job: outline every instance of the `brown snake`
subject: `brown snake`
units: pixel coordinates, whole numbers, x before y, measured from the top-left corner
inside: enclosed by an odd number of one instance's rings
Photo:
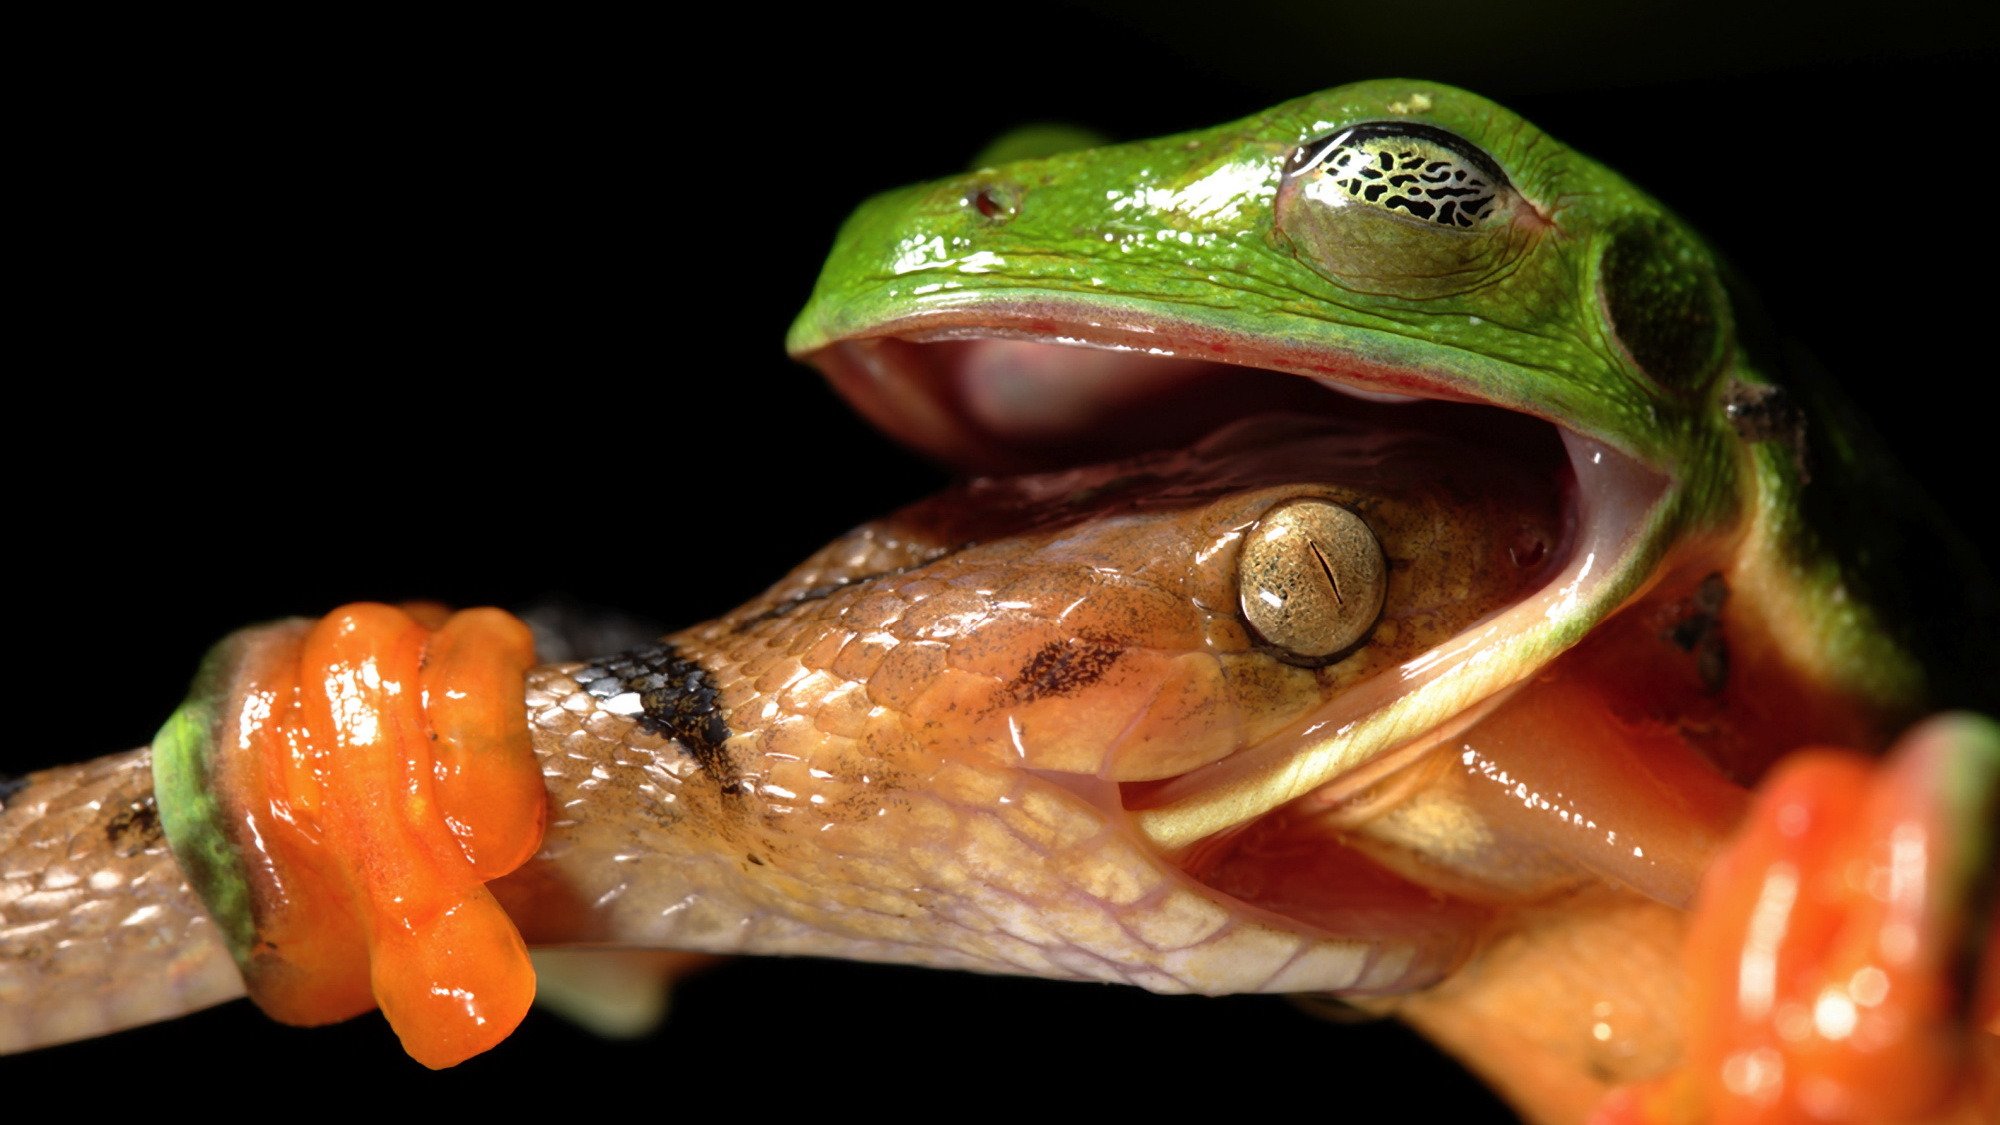
[[[551,794],[551,831],[537,863],[495,888],[531,942],[642,945],[726,952],[807,953],[1141,984],[1156,991],[1385,991],[1434,979],[1460,958],[1484,917],[1478,907],[1396,889],[1384,876],[1331,895],[1301,885],[1312,864],[1269,886],[1263,856],[1296,853],[1338,831],[1338,816],[1274,822],[1245,836],[1242,846],[1162,861],[1113,813],[1153,780],[1193,772],[1273,733],[1519,595],[1536,568],[1500,565],[1526,536],[1558,535],[1545,481],[1555,452],[1511,474],[1466,474],[1468,436],[1367,435],[1340,425],[1269,420],[1241,424],[1196,449],[1090,470],[976,481],[837,539],[757,600],[618,660],[542,667],[528,681],[529,722]],[[241,982],[159,840],[145,750],[30,776],[0,814],[0,999],[7,1001],[0,1048],[15,1050],[175,1014],[237,995]],[[1392,565],[1390,608],[1367,649],[1319,670],[1286,664],[1248,634],[1236,608],[1235,543],[1267,508],[1302,496],[1335,499],[1370,516]],[[632,686],[662,669],[700,689],[642,704]]]

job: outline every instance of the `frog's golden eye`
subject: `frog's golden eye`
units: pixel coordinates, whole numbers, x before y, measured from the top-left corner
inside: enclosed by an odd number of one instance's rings
[[[1242,613],[1254,633],[1288,662],[1310,666],[1324,665],[1354,649],[1374,630],[1386,601],[1387,567],[1381,545],[1367,523],[1353,511],[1324,499],[1304,498],[1284,501],[1268,510],[1247,533],[1238,559],[1238,595]]]
[[[1311,178],[1306,192],[1334,202],[1356,202],[1445,227],[1471,228],[1497,210],[1502,192],[1512,190],[1503,172],[1486,155],[1444,130],[1413,123],[1369,123],[1348,128],[1298,147],[1287,170],[1287,178]]]
[[[1357,292],[1419,299],[1466,292],[1499,273],[1522,245],[1514,219],[1524,205],[1498,163],[1470,143],[1446,131],[1415,122],[1359,123],[1301,144],[1290,154],[1274,208],[1276,238],[1307,265],[1332,281]]]

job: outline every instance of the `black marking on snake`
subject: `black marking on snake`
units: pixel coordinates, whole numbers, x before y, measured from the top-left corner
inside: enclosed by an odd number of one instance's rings
[[[826,583],[806,588],[788,595],[773,605],[741,621],[735,628],[739,630],[746,627],[782,617],[802,604],[824,599],[848,587],[885,578],[907,575],[963,548],[953,547],[941,550],[936,554],[917,562],[874,573],[839,577]]]
[[[1024,663],[1007,688],[1014,702],[1025,703],[1046,697],[1066,695],[1099,681],[1125,650],[1121,645],[1102,639],[1078,637],[1046,644]]]
[[[606,700],[628,693],[638,694],[641,709],[637,722],[644,729],[672,737],[687,750],[705,774],[722,786],[725,793],[741,792],[740,787],[732,787],[730,765],[723,745],[732,734],[722,715],[717,698],[717,688],[708,671],[698,663],[681,655],[673,645],[659,642],[594,662],[574,676],[595,699]]]
[[[149,794],[143,801],[133,802],[115,815],[107,822],[105,832],[114,853],[122,857],[130,857],[157,845],[165,837],[159,821],[155,797]]]
[[[22,776],[0,773],[0,809],[4,809],[8,801],[17,793],[26,788],[27,784],[26,776]]]
[[[745,620],[744,625],[755,624],[782,617],[801,604],[824,599],[846,587],[878,577],[877,575],[845,577],[832,582],[807,588],[796,592],[765,610]]]

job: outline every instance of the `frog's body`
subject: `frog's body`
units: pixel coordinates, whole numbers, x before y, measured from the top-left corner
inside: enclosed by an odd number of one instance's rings
[[[1813,499],[1877,478],[1810,395],[1785,385],[1738,341],[1739,310],[1703,243],[1643,194],[1489,102],[1436,84],[1396,81],[1347,86],[1201,133],[1012,163],[877,198],[850,223],[792,339],[865,414],[905,442],[965,469],[1024,474],[975,482],[840,540],[742,609],[620,658],[540,669],[529,677],[530,720],[557,810],[543,857],[498,892],[530,939],[822,954],[1137,983],[1160,991],[1311,991],[1370,998],[1417,993],[1404,1012],[1549,1116],[1571,1115],[1609,1086],[1657,1076],[1679,1057],[1678,921],[1752,782],[1793,746],[1827,740],[1875,751],[1929,703],[1932,653],[1881,603],[1865,510],[1816,526]],[[1297,585],[1250,587],[1240,559],[1299,502],[1361,513],[1385,561],[1386,607],[1354,638],[1328,642],[1283,620]],[[1342,576],[1312,539],[1310,553],[1343,606]],[[1252,417],[1279,406],[1308,420]]]

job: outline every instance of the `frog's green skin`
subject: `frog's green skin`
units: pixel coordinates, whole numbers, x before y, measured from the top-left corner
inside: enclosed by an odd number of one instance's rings
[[[1490,101],[1436,83],[1390,80],[1359,83],[1292,101],[1229,125],[1164,138],[1024,160],[878,196],[847,223],[788,346],[805,357],[838,340],[881,336],[1034,335],[1056,321],[1067,334],[1115,345],[1150,344],[1179,355],[1360,377],[1379,389],[1478,400],[1537,415],[1627,454],[1671,480],[1636,549],[1593,600],[1522,644],[1512,659],[1537,664],[1576,639],[1642,585],[1675,544],[1705,535],[1740,536],[1733,576],[1750,594],[1783,655],[1805,678],[1857,703],[1887,730],[1923,709],[1927,685],[1919,656],[1897,638],[1901,622],[1869,602],[1865,551],[1836,552],[1834,538],[1866,539],[1868,511],[1841,505],[1838,536],[1807,524],[1804,492],[1893,476],[1823,413],[1758,429],[1731,419],[1775,381],[1740,342],[1721,267],[1698,237],[1641,190]],[[1489,154],[1525,200],[1492,265],[1446,293],[1378,281],[1346,286],[1310,264],[1311,252],[1281,230],[1273,211],[1287,159],[1296,147],[1356,123],[1407,122],[1446,130]],[[1817,398],[1794,389],[1778,410],[1818,409]],[[1611,310],[1624,310],[1629,331],[1621,335]]]

